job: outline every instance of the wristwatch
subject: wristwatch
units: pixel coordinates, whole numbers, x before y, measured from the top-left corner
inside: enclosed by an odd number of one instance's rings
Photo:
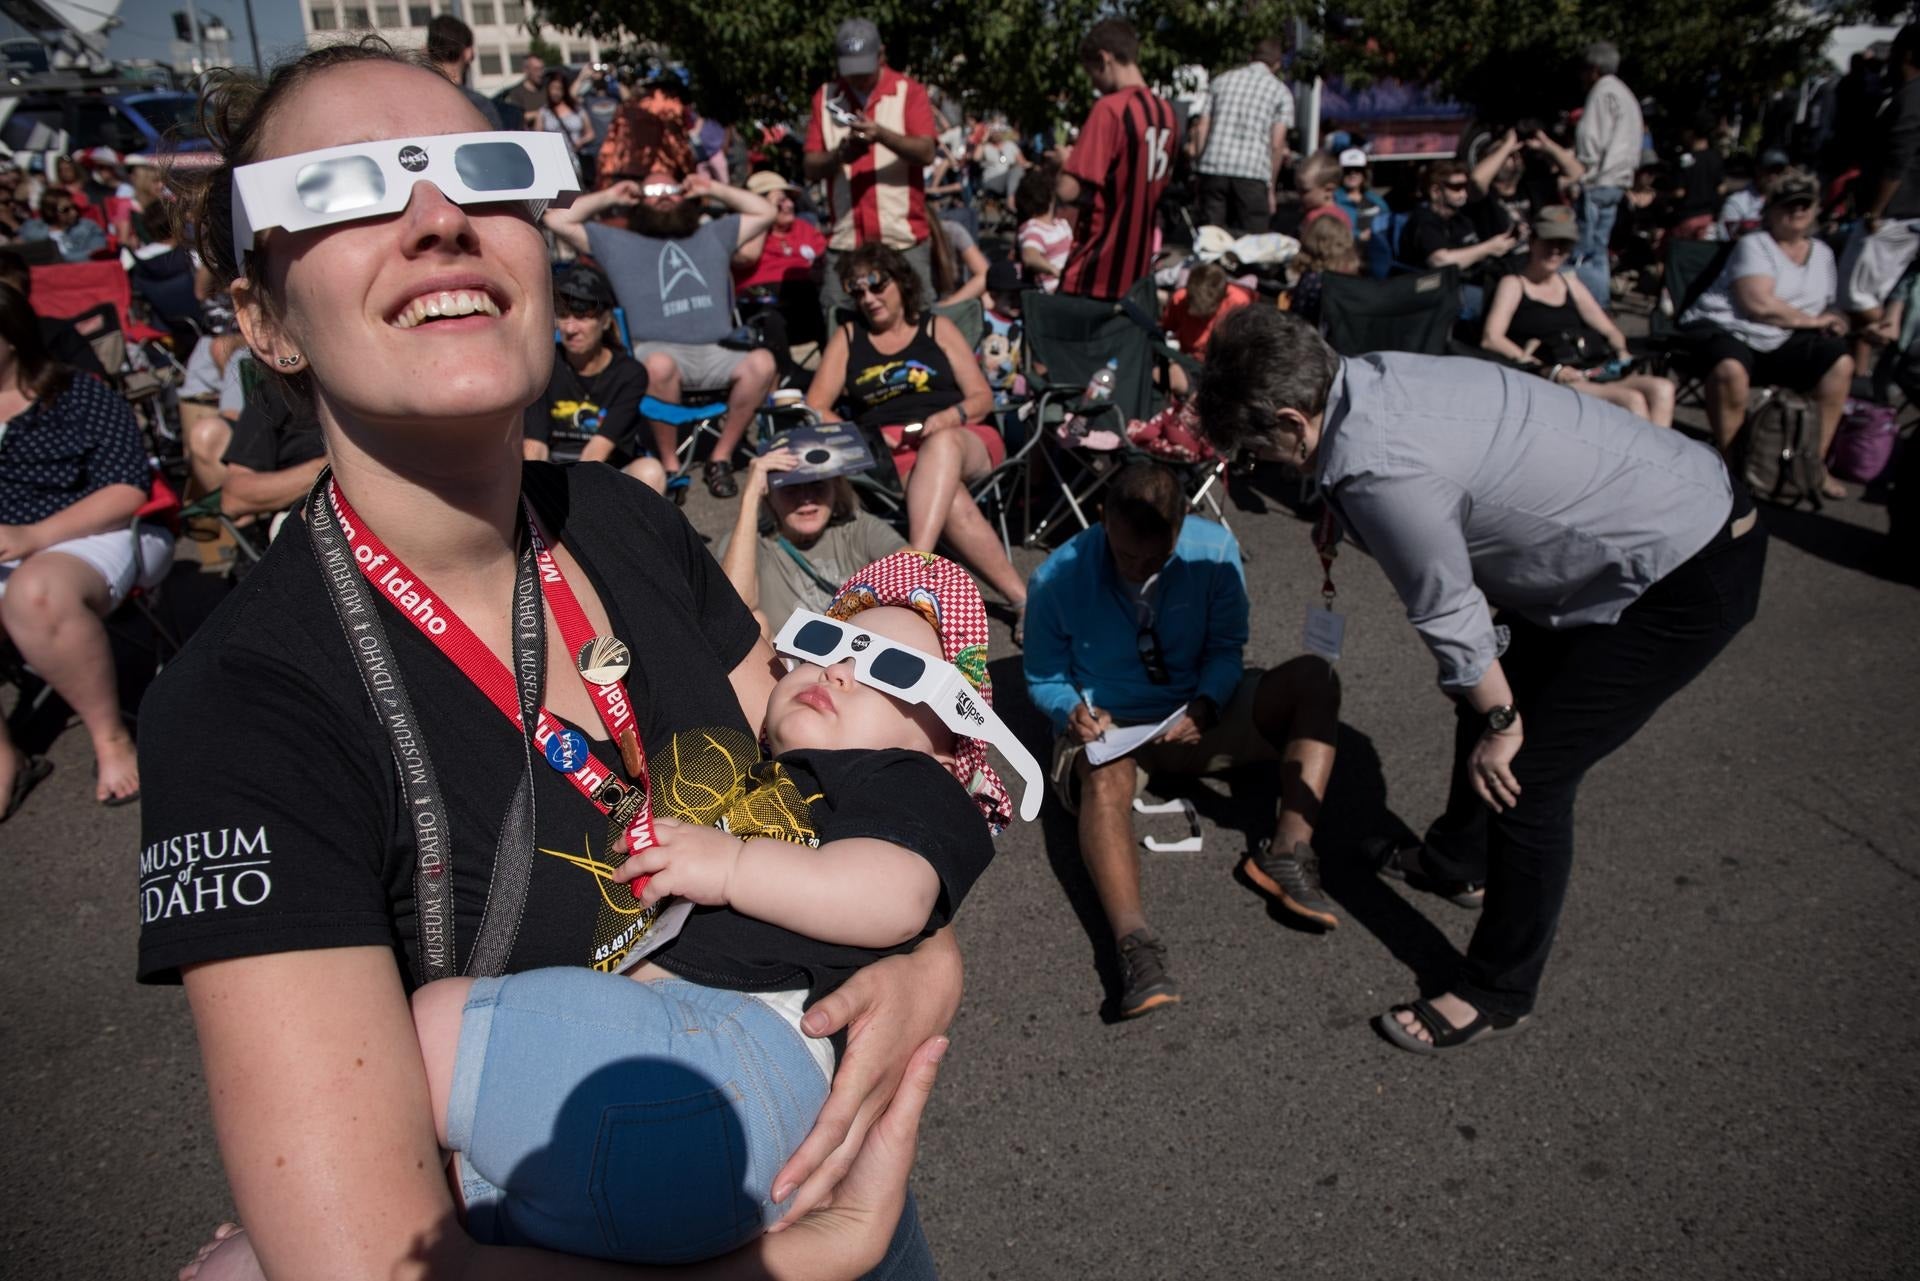
[[[1519,718],[1519,714],[1512,703],[1494,706],[1485,714],[1488,731],[1496,733],[1504,732],[1513,726]]]

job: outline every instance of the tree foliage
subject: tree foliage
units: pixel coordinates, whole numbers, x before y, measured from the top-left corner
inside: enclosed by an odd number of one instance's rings
[[[1492,118],[1548,117],[1581,101],[1580,53],[1592,40],[1609,39],[1622,50],[1622,76],[1637,94],[1655,99],[1669,115],[1683,115],[1704,106],[1728,107],[1754,102],[1798,77],[1817,61],[1828,34],[1847,13],[1838,5],[1808,5],[1795,0],[1543,0],[1525,4],[1483,0],[1346,0],[1325,41],[1325,59],[1332,68],[1359,75],[1386,75],[1433,84]]]
[[[879,26],[891,64],[962,97],[970,106],[1005,111],[1015,120],[1036,128],[1063,111],[1077,119],[1091,99],[1091,88],[1079,69],[1076,46],[1086,29],[1101,17],[1120,16],[1132,20],[1143,36],[1141,62],[1150,79],[1164,80],[1177,65],[1195,62],[1221,69],[1245,58],[1255,38],[1282,33],[1288,18],[1310,11],[1307,0],[887,0],[812,5],[785,0],[544,0],[541,14],[548,23],[611,37],[623,30],[641,41],[664,47],[672,61],[685,66],[701,100],[721,115],[749,113],[777,118],[800,114],[814,86],[831,74],[833,32],[841,19],[864,16]]]

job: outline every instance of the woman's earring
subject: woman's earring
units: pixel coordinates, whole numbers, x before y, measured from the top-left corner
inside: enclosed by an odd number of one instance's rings
[[[1304,436],[1298,442],[1297,457],[1298,461],[1305,462],[1308,456],[1308,446]]]
[[[298,366],[301,362],[301,356],[295,355],[276,357],[276,364],[282,369],[291,369]]]

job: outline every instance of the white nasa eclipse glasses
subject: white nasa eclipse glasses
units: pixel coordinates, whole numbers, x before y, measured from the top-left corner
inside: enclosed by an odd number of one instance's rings
[[[1031,822],[1038,814],[1044,793],[1040,765],[955,665],[947,661],[843,621],[797,608],[774,639],[773,646],[791,671],[802,662],[827,668],[852,658],[856,681],[900,700],[928,706],[955,735],[976,739],[997,749],[1021,777],[1020,818]]]
[[[294,233],[346,222],[398,214],[406,207],[418,182],[432,183],[449,201],[464,206],[525,200],[535,219],[556,196],[583,189],[567,139],[557,133],[491,131],[369,141],[290,155],[237,168],[232,174],[232,213],[235,254],[240,258],[255,248],[259,234],[274,227]]]

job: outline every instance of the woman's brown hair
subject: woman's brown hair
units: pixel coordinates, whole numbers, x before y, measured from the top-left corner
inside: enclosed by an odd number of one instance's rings
[[[839,259],[838,268],[839,280],[844,290],[853,280],[870,272],[878,272],[897,284],[901,294],[903,319],[910,324],[917,324],[923,315],[925,304],[921,282],[902,253],[879,242],[868,242],[857,247]]]
[[[369,34],[359,39],[318,48],[277,65],[266,79],[231,69],[217,69],[209,73],[199,101],[198,122],[220,163],[196,168],[168,166],[167,181],[177,198],[174,204],[183,241],[192,245],[223,290],[245,271],[232,239],[232,176],[235,169],[258,161],[265,128],[284,102],[318,74],[335,67],[354,63],[382,61],[433,71],[420,53],[397,50],[378,35]]]
[[[44,343],[38,317],[26,296],[11,286],[0,284],[0,337],[13,349],[18,387],[35,401],[44,403],[59,397],[70,386],[74,371],[51,357]]]

